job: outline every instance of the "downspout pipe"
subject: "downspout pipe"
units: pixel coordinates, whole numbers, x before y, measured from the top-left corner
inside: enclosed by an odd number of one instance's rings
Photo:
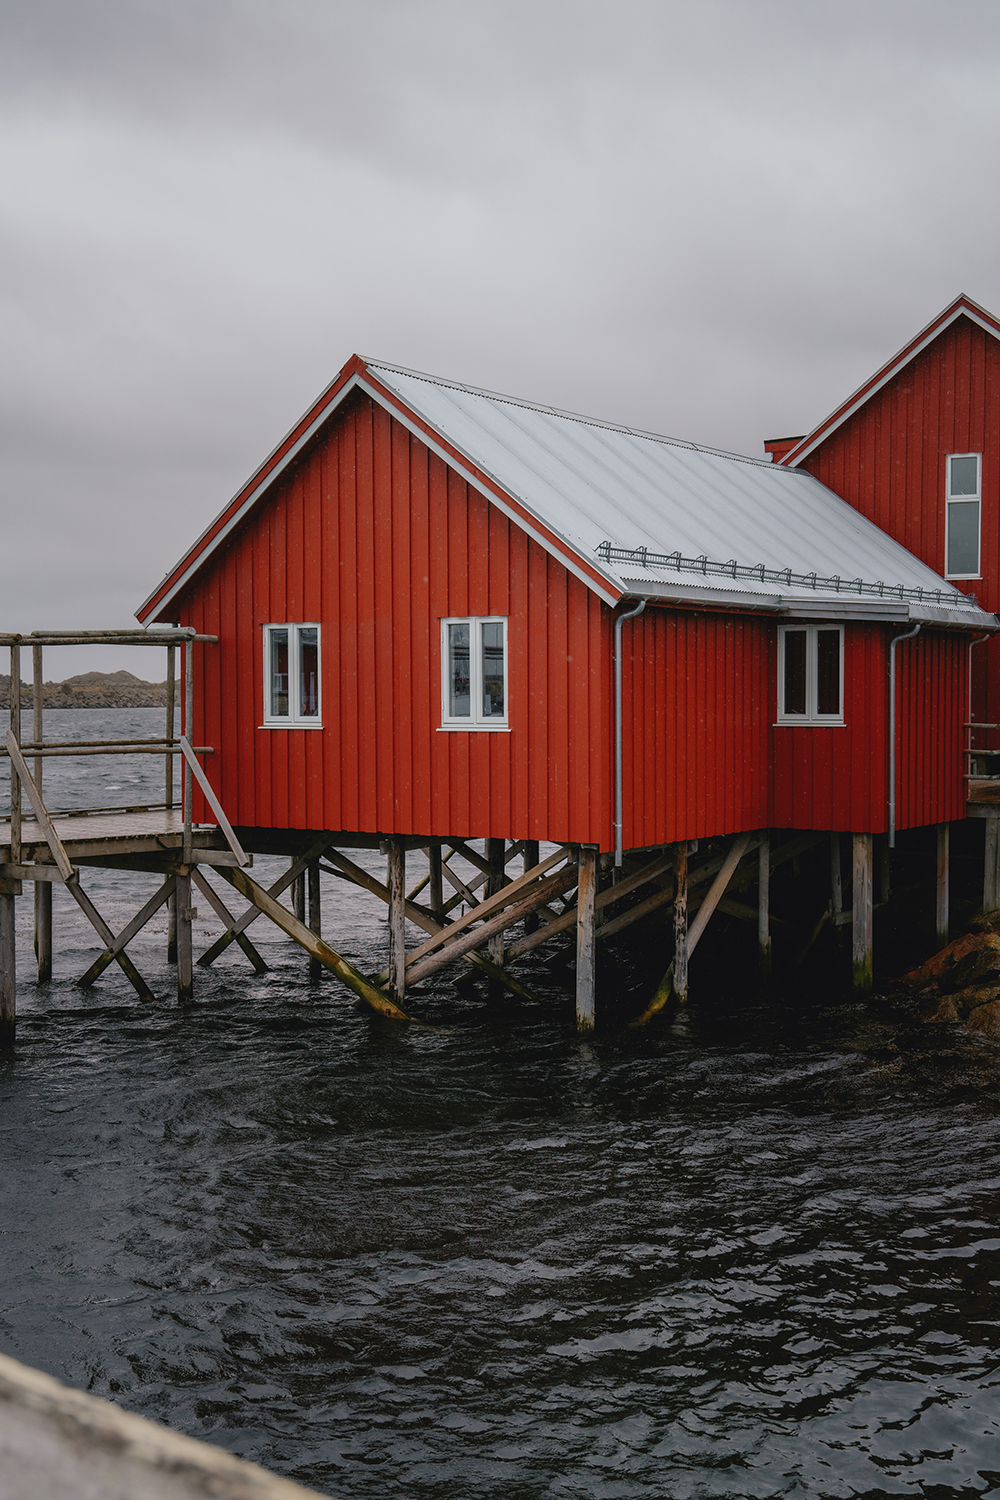
[[[615,852],[614,863],[616,868],[621,868],[623,856],[623,787],[622,666],[621,651],[622,629],[624,623],[641,615],[645,609],[647,601],[642,598],[633,610],[615,616],[613,654],[614,675],[615,757],[614,764],[615,786],[615,811],[614,826]]]
[[[912,630],[892,638],[889,650],[889,750],[888,845],[890,849],[895,847],[896,787],[896,647],[899,642],[915,637],[923,627],[919,621]]]

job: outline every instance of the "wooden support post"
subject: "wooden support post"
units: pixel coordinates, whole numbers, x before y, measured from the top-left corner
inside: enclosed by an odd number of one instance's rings
[[[853,840],[852,900],[853,904],[853,987],[862,992],[870,992],[873,982],[873,838],[870,833],[854,833]]]
[[[177,896],[175,890],[168,899],[167,908],[167,951],[166,956],[168,964],[176,964],[177,960]]]
[[[889,900],[891,887],[891,856],[888,835],[884,835],[880,840],[880,858],[879,862],[880,884],[880,905],[884,905]]]
[[[949,942],[950,917],[950,823],[937,824],[936,835],[936,939],[939,950]]]
[[[300,872],[293,880],[291,888],[291,903],[294,914],[298,921],[305,923],[306,905],[306,893],[305,872]],[[294,856],[291,863],[296,864]]]
[[[10,803],[11,807],[10,840],[10,863],[19,864],[21,860],[22,795],[20,778],[12,758],[10,768]],[[19,745],[21,734],[20,646],[16,643],[10,645],[9,733]]]
[[[675,950],[672,981],[674,994],[680,1003],[686,1003],[688,996],[688,844],[686,840],[676,844],[675,856],[674,939]]]
[[[770,929],[769,889],[770,883],[770,835],[765,835],[758,849],[758,954],[759,970],[762,977],[766,978],[770,976],[772,968],[772,947]]]
[[[43,983],[50,982],[52,975],[52,887],[50,882],[36,881],[34,888],[34,943],[38,982]],[[35,641],[32,646],[33,704],[33,741],[38,745],[44,738],[43,646]],[[33,766],[35,783],[40,793],[43,786],[43,757],[35,756]]]
[[[985,912],[992,912],[1000,908],[1000,817],[993,815],[985,819],[985,848],[984,867],[983,908]]]
[[[405,993],[405,971],[406,955],[405,942],[406,900],[405,877],[405,845],[403,840],[397,837],[388,839],[387,856],[387,886],[389,894],[389,937],[388,990],[393,999],[402,1004]]]
[[[540,860],[539,841],[525,841],[523,853],[523,869],[525,873],[537,866]],[[539,929],[540,919],[537,913],[532,913],[525,918],[524,927],[525,934],[530,934]]]
[[[596,1014],[596,901],[598,890],[598,850],[591,846],[580,846],[578,853],[578,888],[576,910],[576,1023],[578,1032],[594,1031]]]
[[[48,881],[36,881],[34,885],[34,923],[35,927],[34,948],[36,958],[38,983],[48,983],[52,977],[52,883]]]
[[[505,885],[506,847],[506,840],[491,838],[486,840],[486,856],[489,867],[486,895],[487,899],[501,891]],[[488,942],[487,955],[490,961],[502,968],[504,955],[504,940],[502,931],[495,933]]]
[[[429,908],[437,921],[441,923],[444,919],[444,899],[442,863],[443,859],[441,842],[433,842],[428,849],[429,873]]]
[[[190,867],[182,865],[177,876],[176,891],[177,984],[178,1002],[185,1003],[193,998],[193,941],[192,924],[196,914],[192,904],[192,895]]]
[[[841,855],[841,837],[839,832],[831,832],[830,839],[831,899],[835,926],[844,909],[843,898],[843,877]]]
[[[321,891],[319,862],[315,859],[310,861],[306,873],[307,885],[308,927],[316,936],[321,936]],[[314,955],[310,955],[309,966],[309,978],[312,983],[318,981],[323,971],[323,966]]]
[[[13,895],[0,892],[0,1051],[14,1047],[16,1024],[16,973],[15,950],[15,899]]]

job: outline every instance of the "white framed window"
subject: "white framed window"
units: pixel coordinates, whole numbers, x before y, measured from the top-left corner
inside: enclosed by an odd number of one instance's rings
[[[843,627],[828,625],[779,626],[778,675],[778,725],[843,725]]]
[[[446,618],[441,621],[442,705],[441,728],[449,730],[504,730],[508,729],[507,706],[507,620],[503,616]]]
[[[981,454],[951,454],[946,457],[946,545],[945,576],[954,579],[980,578],[981,478]]]
[[[283,623],[264,625],[264,727],[321,728],[320,673],[320,626],[314,623]]]

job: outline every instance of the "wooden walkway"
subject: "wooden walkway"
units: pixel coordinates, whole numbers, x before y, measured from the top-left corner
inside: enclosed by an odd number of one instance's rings
[[[70,859],[83,861],[124,854],[153,854],[176,851],[183,846],[184,818],[180,808],[103,811],[91,813],[52,813],[52,824]],[[52,859],[45,833],[36,821],[26,818],[21,827],[22,862],[50,863]],[[192,830],[192,844],[197,851],[225,850],[228,845],[216,825],[195,825]],[[0,822],[0,863],[10,863],[11,836],[10,821]]]

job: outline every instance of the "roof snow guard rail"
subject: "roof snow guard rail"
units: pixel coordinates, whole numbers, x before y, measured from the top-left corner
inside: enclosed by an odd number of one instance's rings
[[[882,581],[867,582],[859,578],[848,580],[839,576],[823,577],[814,572],[807,574],[796,573],[790,569],[772,569],[763,564],[751,565],[740,564],[734,559],[724,562],[710,561],[705,554],[697,558],[683,557],[679,551],[670,554],[656,553],[644,547],[633,549],[621,548],[605,540],[596,549],[597,554],[606,562],[628,562],[643,567],[663,567],[682,572],[774,583],[789,588],[793,586],[853,595],[938,603],[954,603],[957,595],[971,605],[976,606],[976,595],[963,595],[958,590],[926,589],[922,587],[886,584]]]

